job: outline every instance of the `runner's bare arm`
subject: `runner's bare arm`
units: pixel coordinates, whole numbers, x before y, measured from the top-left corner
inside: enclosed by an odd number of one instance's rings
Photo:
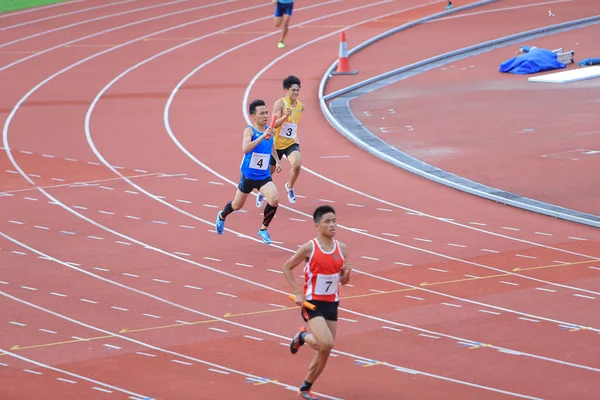
[[[312,242],[307,242],[298,249],[295,254],[286,261],[282,268],[285,277],[291,287],[294,294],[295,294],[296,298],[295,300],[297,304],[302,305],[303,303],[303,286],[298,285],[293,274],[293,269],[295,268],[303,262],[307,262],[312,252]]]
[[[251,151],[266,137],[268,133],[272,133],[268,128],[260,137],[253,141],[252,142],[253,130],[250,128],[246,128],[244,131],[242,146],[242,150],[245,154]]]
[[[279,173],[281,172],[282,168],[281,161],[277,153],[277,149],[273,145],[272,151],[272,155],[276,162],[276,172]]]
[[[273,114],[278,116],[278,118],[275,123],[274,128],[279,128],[288,117],[284,111],[284,104],[282,100],[278,99],[275,103],[273,109]]]
[[[349,282],[350,276],[352,269],[352,262],[349,258],[348,250],[346,245],[343,243],[339,243],[340,247],[340,249],[344,258],[344,264],[341,271],[341,281],[342,285],[346,285]]]

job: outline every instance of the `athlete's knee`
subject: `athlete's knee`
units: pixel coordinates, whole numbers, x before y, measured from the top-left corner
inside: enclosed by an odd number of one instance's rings
[[[278,207],[279,201],[279,196],[276,192],[272,194],[268,200],[269,205],[270,205],[273,207]]]
[[[296,174],[300,172],[301,168],[301,160],[296,160],[298,161],[294,161],[291,166],[292,169]]]
[[[240,210],[243,206],[243,204],[240,200],[239,202],[237,199],[231,202],[231,206],[234,211]]]
[[[322,355],[326,355],[329,354],[334,347],[334,341],[332,340],[325,340],[323,341],[318,343],[318,352],[324,354]]]

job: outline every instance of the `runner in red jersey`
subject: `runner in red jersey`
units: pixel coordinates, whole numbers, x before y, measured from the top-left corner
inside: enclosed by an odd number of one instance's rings
[[[339,300],[339,284],[345,285],[349,281],[351,270],[351,264],[348,259],[348,252],[346,246],[335,239],[337,221],[334,209],[329,206],[319,206],[312,215],[318,231],[318,236],[300,247],[296,253],[283,265],[283,272],[295,295],[295,300],[298,305],[302,306],[305,299],[316,306],[315,311],[302,307],[302,317],[308,323],[311,333],[308,333],[304,327],[300,328],[290,344],[291,354],[295,354],[305,342],[318,352],[310,364],[304,381],[298,392],[299,397],[306,400],[317,400],[311,393],[312,386],[324,369],[334,344],[337,328],[337,319]],[[296,282],[292,270],[305,261],[304,272],[304,287],[299,286]]]

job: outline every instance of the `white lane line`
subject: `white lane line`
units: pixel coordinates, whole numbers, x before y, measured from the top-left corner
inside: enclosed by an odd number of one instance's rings
[[[213,368],[208,368],[208,372],[209,371],[221,374],[228,375],[230,374],[230,372],[218,370]]]
[[[374,261],[379,261],[379,259],[374,257],[365,256],[361,256],[361,258]]]
[[[235,295],[230,294],[221,292],[215,292],[218,294],[224,296],[235,298],[237,298],[237,296]]]
[[[194,364],[187,362],[174,359],[172,360],[170,360],[174,363],[182,364],[183,365],[191,366]]]
[[[432,241],[432,240],[420,238],[414,238],[414,240],[420,241],[427,242],[431,243]]]
[[[479,312],[491,314],[496,315],[501,315],[501,313],[493,311],[485,310],[481,309],[477,311],[479,311]]]
[[[56,380],[71,384],[75,384],[78,382],[64,378],[59,378],[61,377],[57,378],[56,379]]]
[[[574,294],[572,295],[578,297],[582,298],[591,299],[595,299],[595,297],[591,296],[584,295],[578,294]]]
[[[500,253],[499,251],[488,249],[480,249],[483,251],[493,253]]]
[[[28,369],[24,369],[23,371],[29,373],[37,375],[42,375],[43,373],[41,372]]]
[[[556,290],[544,288],[539,287],[534,289],[541,291],[553,292],[553,293],[557,292]]]

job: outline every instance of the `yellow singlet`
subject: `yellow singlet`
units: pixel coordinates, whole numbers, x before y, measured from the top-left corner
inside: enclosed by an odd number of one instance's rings
[[[296,100],[296,104],[292,110],[292,114],[285,120],[281,126],[277,128],[274,137],[274,145],[277,150],[282,150],[298,142],[297,130],[303,107],[302,103],[298,100]],[[287,96],[281,99],[284,103],[284,108],[292,108],[290,102],[290,98]]]

